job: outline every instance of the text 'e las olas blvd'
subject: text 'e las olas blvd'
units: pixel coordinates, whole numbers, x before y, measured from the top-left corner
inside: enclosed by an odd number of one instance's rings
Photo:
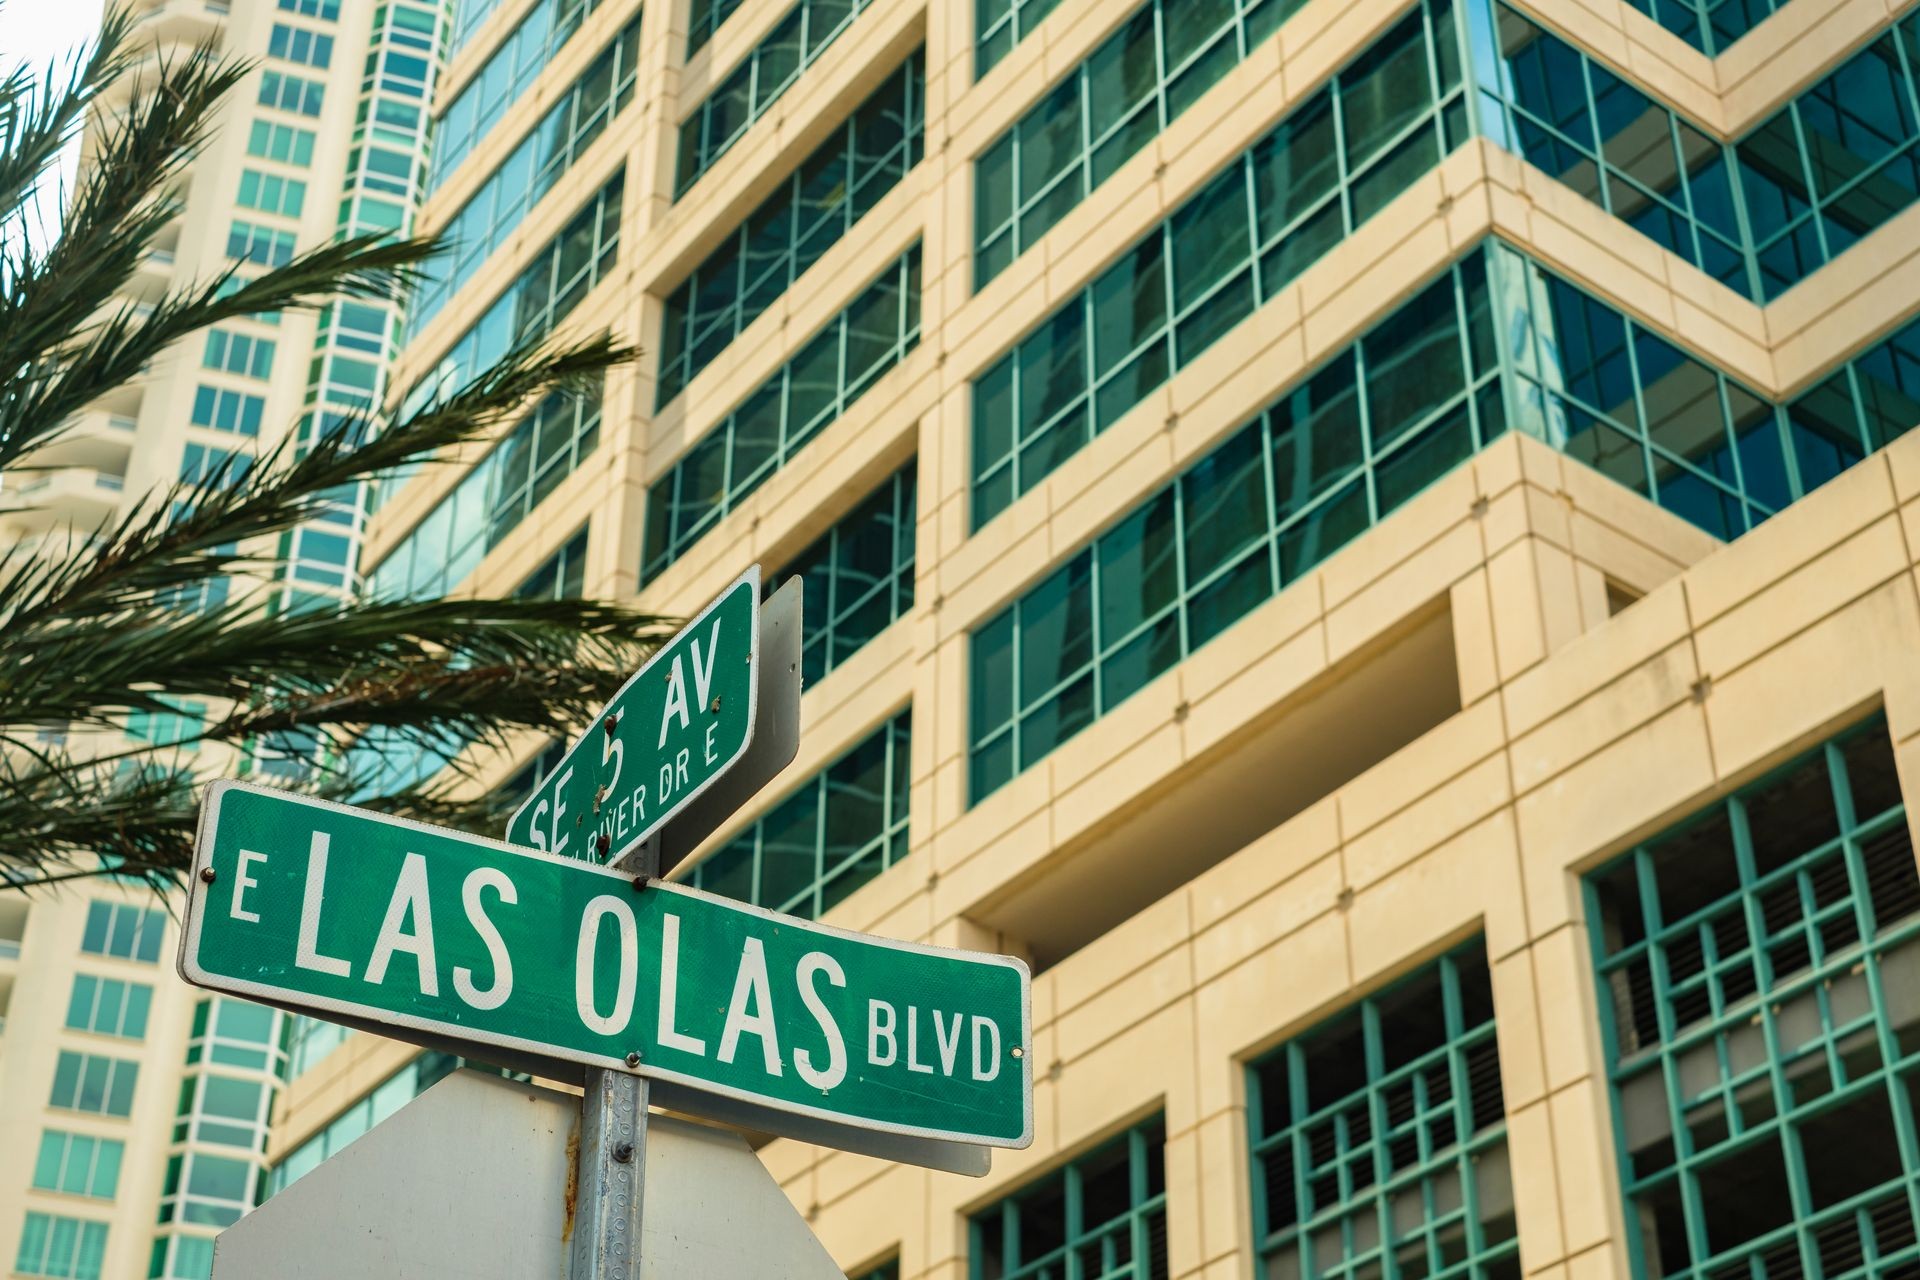
[[[206,800],[200,873],[204,883],[184,932],[182,971],[202,985],[425,1033],[538,1058],[598,1066],[621,1066],[732,1098],[880,1131],[1006,1146],[1024,1145],[1031,1136],[1028,979],[1019,960],[850,934],[658,881],[637,892],[632,878],[593,866],[262,788],[222,782]]]

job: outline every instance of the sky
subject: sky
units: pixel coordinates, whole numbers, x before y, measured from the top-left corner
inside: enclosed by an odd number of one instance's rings
[[[0,76],[25,63],[39,77],[50,64],[69,65],[70,55],[86,44],[97,31],[101,9],[100,0],[0,0]],[[38,204],[25,215],[28,233],[36,244],[45,244],[45,236],[57,228],[59,210],[58,187],[50,183],[42,187]],[[77,153],[71,146],[60,169],[63,180],[71,177]],[[10,240],[15,228],[6,228],[2,238]]]

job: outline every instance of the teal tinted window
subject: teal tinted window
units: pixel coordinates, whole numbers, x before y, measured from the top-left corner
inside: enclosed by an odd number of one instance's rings
[[[865,7],[868,0],[800,0],[680,126],[676,199],[684,194],[783,93]]]
[[[492,548],[500,544],[596,447],[600,425],[602,385],[583,392],[552,392],[495,447],[389,554],[369,576],[372,596],[383,599],[429,599],[443,596],[460,584]]]
[[[1735,144],[1726,146],[1580,51],[1502,4],[1493,9],[1497,71],[1484,86],[1498,102],[1482,116],[1495,139],[1690,263],[1758,302],[1776,298],[1920,198],[1920,92],[1912,59],[1920,43],[1920,15],[1882,35]],[[1474,22],[1484,22],[1484,10],[1474,8]]]
[[[261,427],[265,401],[263,397],[230,390],[202,385],[196,388],[189,419],[195,425],[257,437]]]
[[[167,914],[162,910],[96,900],[90,903],[80,950],[86,953],[154,963],[159,957],[167,924]]]
[[[334,38],[330,36],[276,22],[271,25],[268,52],[269,56],[321,69],[331,66]]]
[[[193,1150],[170,1156],[157,1218],[162,1224],[175,1222],[218,1227],[233,1225],[254,1203],[254,1188],[259,1175],[259,1166],[251,1160]]]
[[[1375,996],[1369,997],[1253,1064],[1247,1076],[1256,1243],[1263,1276],[1336,1278],[1450,1276],[1517,1280],[1521,1276],[1490,978],[1484,944],[1478,938]]]
[[[56,1108],[120,1117],[130,1115],[139,1066],[139,1062],[62,1050],[58,1055],[49,1105]]]
[[[541,0],[471,77],[436,120],[433,133],[433,156],[428,192],[434,191],[505,114],[507,107],[522,97],[531,87],[540,70],[548,64],[596,7],[600,0]],[[458,23],[479,6],[469,3],[456,7],[454,49],[464,40]],[[551,119],[534,133],[547,134]],[[564,130],[565,122],[551,127],[557,133]],[[637,29],[638,11],[633,24]]]
[[[1428,169],[1466,134],[1451,7],[1443,0],[1429,0],[1400,21],[1278,126],[973,382],[973,524],[983,525],[1279,290]]]
[[[977,801],[1046,755],[1507,429],[1497,362],[1491,352],[1485,258],[1475,254],[1442,276],[972,634],[971,642],[971,795]]]
[[[105,1223],[28,1211],[26,1217],[13,1271],[25,1276],[66,1278],[70,1280],[100,1280],[108,1228]]]
[[[984,76],[1022,39],[1059,5],[1060,0],[974,0],[976,26],[975,77]]]
[[[1897,1276],[1919,1259],[1912,1200],[1920,1186],[1920,1151],[1915,1144],[1920,1082],[1920,881],[1885,720],[1879,716],[1700,813],[1587,879],[1587,896],[1635,1273],[1673,1277]]]
[[[458,388],[494,364],[518,344],[533,343],[551,331],[611,269],[618,257],[620,214],[625,179],[623,168],[543,247],[510,286],[450,348],[433,371],[407,396],[403,412],[411,413],[444,390]]]
[[[920,247],[917,242],[761,387],[704,436],[649,489],[642,581],[648,581],[668,567],[848,407],[917,345],[920,329]]]
[[[683,878],[686,884],[781,912],[816,919],[906,855],[908,834],[908,779],[912,712],[904,711],[781,800],[738,836],[693,866]]]
[[[124,1152],[124,1144],[116,1140],[50,1130],[44,1131],[33,1170],[31,1185],[39,1189],[110,1200],[114,1197]]]
[[[150,1256],[148,1280],[211,1280],[214,1240],[209,1236],[167,1233],[156,1238]]]
[[[1305,0],[1218,0],[1205,4],[1150,0],[975,161],[975,286],[984,286],[1111,175],[1302,6]]]
[[[513,589],[512,595],[519,599],[578,599],[584,597],[588,527],[584,526]]]
[[[916,507],[916,461],[909,462],[817,541],[766,581],[770,591],[795,574],[803,577],[805,630],[801,668],[803,687],[817,682],[911,609],[913,599]]]
[[[711,39],[713,35],[739,7],[743,0],[692,0],[688,34],[687,57],[691,58],[694,53]]]
[[[1050,1280],[1070,1276],[1111,1278],[1115,1280],[1164,1280],[1169,1274],[1165,1217],[1164,1120],[1158,1115],[970,1218],[968,1254],[971,1280]]]
[[[1712,56],[1725,51],[1775,12],[1786,0],[1627,0],[1630,4],[1696,49]]]
[[[663,328],[657,406],[665,406],[833,245],[919,161],[923,143],[923,55],[918,50],[819,147],[668,297]]]
[[[452,13],[447,54],[449,60],[466,45],[484,22],[500,5],[504,0],[455,0],[451,6]]]
[[[65,1024],[68,1028],[135,1040],[144,1039],[151,1006],[152,988],[146,984],[79,974],[74,977]]]
[[[271,340],[219,329],[208,331],[202,362],[204,368],[260,379],[269,378],[276,344]]]
[[[248,155],[303,167],[310,166],[316,135],[309,131],[286,125],[257,120],[249,125]]]
[[[858,1274],[857,1280],[899,1280],[899,1263],[897,1259],[892,1259],[878,1266]]]
[[[409,323],[417,332],[491,255],[507,243],[524,218],[633,97],[640,21],[638,17],[609,45],[463,207],[441,228],[450,250],[428,263],[415,293]]]
[[[231,224],[226,249],[227,255],[235,259],[269,267],[283,267],[294,257],[296,240],[293,232],[235,220]]]
[[[324,83],[274,71],[263,71],[257,100],[259,105],[311,117],[316,117],[321,113],[324,90]]]

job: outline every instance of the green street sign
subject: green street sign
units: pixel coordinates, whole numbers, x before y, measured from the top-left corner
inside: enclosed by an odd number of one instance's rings
[[[1009,957],[943,949],[838,930],[657,880],[638,890],[632,878],[594,865],[242,782],[213,782],[204,797],[178,967],[189,983],[552,1074],[557,1063],[630,1070],[666,1086],[662,1100],[821,1142],[855,1131],[943,1143],[1024,1148],[1032,1139],[1030,981],[1025,965]]]
[[[760,570],[755,564],[660,649],[611,699],[591,730],[576,743],[510,818],[505,837],[509,844],[600,863],[613,863],[645,841],[743,758],[753,742],[760,677]]]

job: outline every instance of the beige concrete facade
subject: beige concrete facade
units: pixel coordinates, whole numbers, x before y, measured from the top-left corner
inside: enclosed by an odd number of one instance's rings
[[[1776,303],[1754,305],[1504,150],[1470,142],[978,531],[969,520],[971,380],[1407,10],[1401,0],[1312,0],[984,290],[972,290],[973,159],[1136,8],[1123,0],[1066,0],[986,76],[972,80],[973,6],[960,0],[877,0],[678,203],[671,200],[676,125],[790,7],[784,0],[747,0],[706,47],[684,60],[686,4],[646,7],[638,97],[402,356],[402,379],[427,369],[593,190],[626,166],[619,264],[561,327],[659,347],[664,297],[911,49],[927,48],[925,159],[658,415],[651,359],[610,378],[599,450],[473,572],[470,590],[506,592],[591,516],[587,591],[687,615],[748,562],[782,565],[911,457],[919,482],[914,609],[804,695],[800,759],[709,844],[715,848],[903,707],[913,711],[909,854],[824,917],[850,929],[1025,955],[1034,963],[1035,1143],[975,1182],[776,1140],[761,1155],[850,1274],[895,1257],[903,1277],[968,1277],[966,1217],[1152,1113],[1164,1113],[1170,1275],[1255,1276],[1246,1086],[1247,1062],[1470,937],[1483,936],[1492,970],[1522,1269],[1529,1277],[1630,1274],[1582,874],[1881,707],[1909,790],[1920,780],[1920,436],[1903,439],[1728,546],[1528,436],[1503,437],[978,804],[967,800],[969,643],[974,630],[1478,242],[1495,235],[1768,396],[1791,397],[1910,318],[1920,297],[1920,207],[1911,208]],[[637,590],[647,487],[916,240],[924,257],[919,346],[672,566]],[[1826,72],[1907,6],[1795,0],[1721,58],[1705,58],[1617,0],[1527,0],[1517,7],[1723,137],[1735,137]],[[293,1150],[413,1054],[359,1035],[289,1089],[270,1155]],[[413,480],[375,518],[362,563],[374,567],[461,478],[448,466]],[[550,68],[533,97],[548,103],[634,11],[608,0]],[[500,125],[427,206],[428,226],[456,211],[524,128]],[[446,72],[459,85],[527,6],[505,5]],[[502,779],[538,745],[483,770]]]

